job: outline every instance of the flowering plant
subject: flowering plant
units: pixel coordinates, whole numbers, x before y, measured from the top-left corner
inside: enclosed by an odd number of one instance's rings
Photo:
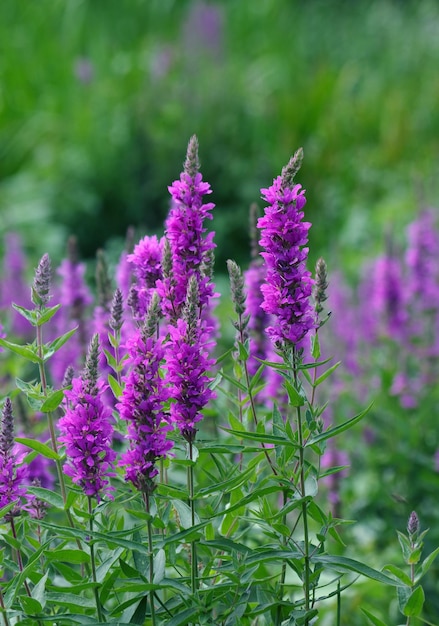
[[[215,206],[202,200],[212,190],[201,176],[196,137],[190,139],[183,174],[170,188],[171,208],[163,239],[145,237],[130,254],[122,254],[115,292],[101,251],[98,266],[98,301],[93,311],[81,266],[72,262],[62,264],[62,303],[52,306],[51,263],[46,253],[39,263],[31,290],[33,307],[15,302],[14,308],[35,330],[35,340],[17,342],[7,326],[0,345],[14,357],[22,377],[16,377],[17,393],[9,379],[3,380],[4,401],[0,435],[0,507],[4,572],[0,587],[0,618],[6,626],[94,624],[182,626],[186,624],[306,626],[329,617],[330,623],[342,624],[342,598],[352,592],[358,577],[396,589],[400,609],[409,621],[421,617],[426,596],[419,582],[433,564],[438,548],[420,562],[423,536],[416,513],[411,514],[407,536],[399,536],[410,574],[393,565],[381,570],[345,551],[344,530],[351,522],[336,516],[334,493],[346,467],[337,437],[359,424],[369,410],[360,410],[355,416],[330,423],[329,392],[322,392],[322,384],[337,373],[340,365],[321,355],[330,316],[325,310],[328,284],[326,262],[318,260],[315,279],[306,267],[308,222],[304,222],[305,192],[295,181],[303,155],[299,150],[262,196],[269,205],[256,225],[260,233],[250,268],[243,274],[233,259],[228,262],[236,334],[234,343],[223,356],[215,352],[220,330],[215,318],[213,271],[214,233],[206,228]],[[71,340],[79,330],[91,336],[81,372],[75,371],[84,341]],[[24,415],[22,434],[14,440],[13,407]],[[366,608],[361,615],[375,625],[384,623]],[[64,312],[76,303],[75,316]],[[66,366],[60,385],[60,363]]]

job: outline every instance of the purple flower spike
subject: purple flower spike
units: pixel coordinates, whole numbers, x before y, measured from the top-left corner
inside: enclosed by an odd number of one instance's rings
[[[131,266],[136,280],[131,289],[130,300],[136,304],[133,307],[133,313],[136,320],[143,321],[145,317],[151,298],[153,290],[155,289],[157,280],[162,279],[162,271],[161,264],[164,240],[160,240],[155,236],[145,236],[139,243],[135,245],[133,253],[129,255],[127,259]]]
[[[258,226],[262,231],[260,244],[264,252],[260,253],[265,260],[267,269],[266,284],[262,285],[264,300],[261,306],[269,314],[274,316],[274,323],[266,329],[273,343],[282,345],[299,343],[311,329],[316,327],[315,313],[310,301],[314,282],[309,271],[306,270],[308,231],[312,224],[302,221],[304,214],[302,210],[306,201],[301,185],[293,185],[293,178],[300,165],[303,151],[299,150],[269,188],[261,190],[263,197],[269,204],[263,217],[258,220]]]
[[[91,343],[86,365],[82,378],[74,378],[72,382],[72,389],[64,391],[66,397],[64,402],[65,414],[59,421],[59,427],[61,434],[60,441],[65,444],[68,461],[64,467],[65,473],[71,477],[74,483],[78,484],[87,496],[94,496],[99,500],[102,492],[110,495],[113,489],[109,483],[109,477],[113,475],[112,464],[115,458],[115,452],[111,449],[113,430],[111,423],[111,410],[103,404],[102,397],[104,386],[97,378],[97,373],[99,345],[96,334]]]
[[[168,329],[170,337],[166,352],[166,361],[168,372],[167,379],[170,384],[170,396],[174,401],[170,407],[171,419],[178,428],[185,439],[191,444],[195,439],[196,433],[195,425],[202,419],[202,410],[215,394],[208,386],[212,379],[206,373],[214,365],[214,360],[209,358],[209,351],[212,344],[209,334],[205,332],[203,322],[197,317],[199,299],[196,278],[192,277],[189,284],[187,301],[184,312],[184,319],[179,319],[176,326],[169,325]]]
[[[162,300],[163,313],[174,323],[180,318],[185,301],[190,276],[196,276],[199,287],[200,309],[205,309],[214,293],[214,288],[206,268],[211,266],[211,251],[216,247],[213,242],[214,232],[207,233],[204,225],[205,219],[212,219],[213,203],[203,203],[203,196],[211,193],[210,185],[202,180],[202,176],[199,172],[198,149],[198,141],[194,135],[189,142],[184,169],[179,180],[174,182],[169,188],[172,198],[172,206],[166,222],[166,236],[170,247],[171,274],[166,273],[164,279],[157,282],[158,292]]]
[[[160,364],[164,356],[164,349],[161,341],[156,338],[157,328],[160,311],[160,306],[157,294],[153,294],[145,323],[135,334],[128,343],[127,347],[131,371],[124,377],[125,385],[121,399],[117,406],[121,417],[128,422],[128,437],[130,441],[130,448],[122,455],[122,464],[126,469],[126,479],[142,492],[151,493],[154,488],[154,478],[158,473],[156,462],[166,457],[173,444],[166,436],[171,427],[167,422],[163,404],[167,397],[164,381],[160,375]]]
[[[26,490],[24,486],[26,471],[25,467],[19,467],[14,453],[14,429],[12,407],[10,399],[6,398],[3,409],[0,432],[0,509],[10,504],[15,503],[14,507],[8,515],[16,515],[20,513],[21,505],[21,501],[26,495]]]

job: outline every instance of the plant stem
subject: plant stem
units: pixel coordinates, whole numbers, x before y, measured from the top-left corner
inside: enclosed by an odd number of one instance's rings
[[[2,591],[0,589],[0,606],[2,610],[4,625],[5,626],[10,626],[10,623],[7,616],[5,604],[4,606],[4,600]]]
[[[243,361],[243,365],[245,377],[247,393],[250,404],[252,417],[256,428],[258,424],[258,420],[256,410],[254,399],[251,388],[250,381],[250,374],[249,374],[247,361]],[[264,441],[261,444],[266,458],[274,475],[279,475],[273,463],[265,446]],[[244,327],[242,317],[240,314],[238,318],[238,323],[240,338],[241,343],[244,343],[245,339],[243,331]]]
[[[305,484],[305,460],[302,416],[300,405],[297,408],[297,423],[299,450],[299,457],[300,489],[302,501],[301,505],[303,529],[304,533],[304,578],[303,585],[305,600],[305,610],[309,612],[310,606],[310,563],[309,540],[309,535],[307,511],[307,504],[305,500],[306,493]],[[294,383],[296,390],[298,387],[298,378],[296,361],[298,356],[294,347],[293,354],[293,371]],[[308,626],[309,619],[305,618],[304,626]]]
[[[282,566],[280,580],[280,589],[279,600],[282,601],[283,595],[283,590],[285,583],[287,566],[285,560],[282,562]],[[279,625],[281,624],[282,614],[282,609],[280,603],[277,608],[276,624]],[[285,507],[287,500],[287,492],[283,489],[283,506]],[[287,521],[285,513],[282,518],[282,522],[285,526]],[[284,536],[283,541],[284,548],[288,542],[288,538]]]
[[[195,524],[195,513],[194,490],[193,452],[193,445],[192,441],[188,441],[189,453],[189,459],[191,462],[188,468],[188,480],[189,500],[191,512],[191,522],[193,527]],[[195,595],[197,591],[198,583],[197,579],[198,569],[196,546],[196,542],[192,540],[191,545],[191,583],[192,593]]]
[[[150,504],[149,493],[145,492],[144,494],[144,499],[146,511],[148,515],[147,523],[148,541],[149,563],[149,580],[150,584],[154,584],[154,558],[153,545],[152,526],[152,522],[150,508]],[[152,626],[156,626],[156,619],[154,601],[154,590],[151,590],[149,596],[150,594],[150,608],[151,612]]]
[[[97,583],[96,568],[95,557],[94,544],[92,535],[93,533],[93,520],[94,516],[93,514],[92,497],[88,496],[89,527],[91,537],[90,538],[90,549],[91,569],[93,582],[95,583],[94,590],[98,619],[101,622],[106,622],[105,618],[104,618],[98,592]]]
[[[23,572],[23,562],[21,552],[19,548],[16,548],[17,562],[20,572]],[[14,520],[14,519],[11,515],[10,520],[10,522],[12,534],[15,540],[18,541],[17,536]],[[30,588],[25,578],[24,583],[23,582],[27,595],[32,598]]]

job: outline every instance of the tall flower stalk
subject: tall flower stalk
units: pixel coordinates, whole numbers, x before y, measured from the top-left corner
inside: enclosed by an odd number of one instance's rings
[[[164,381],[160,375],[160,367],[164,354],[163,342],[158,337],[158,326],[161,313],[158,295],[153,292],[144,323],[137,331],[129,342],[127,347],[130,370],[124,378],[125,385],[120,401],[117,406],[122,419],[128,422],[129,449],[122,455],[121,463],[125,468],[125,478],[135,486],[142,494],[148,516],[147,520],[149,560],[149,571],[150,583],[154,583],[154,561],[151,504],[150,500],[155,488],[155,478],[159,472],[156,464],[167,457],[174,443],[166,437],[171,428],[164,410],[164,403],[167,397]],[[154,591],[150,592],[150,607],[152,623],[155,626],[156,622],[154,599]]]
[[[301,513],[304,537],[303,552],[304,564],[303,583],[305,612],[309,612],[311,591],[310,580],[310,555],[308,517],[305,484],[306,477],[304,427],[301,407],[304,403],[298,375],[301,351],[299,345],[311,329],[316,327],[315,311],[310,300],[314,283],[310,273],[306,268],[308,232],[311,224],[303,221],[304,214],[302,210],[306,202],[304,191],[299,184],[294,184],[294,177],[300,167],[304,152],[299,148],[270,187],[261,190],[262,196],[269,204],[263,217],[258,220],[258,226],[261,230],[260,244],[266,267],[266,281],[261,288],[263,295],[262,309],[272,316],[272,323],[266,330],[277,350],[281,353],[291,372],[291,378],[286,377],[286,386],[289,393],[289,404],[295,407],[298,451],[298,488],[301,500]],[[286,573],[285,564],[281,573],[280,588],[282,596]],[[277,617],[277,624],[281,621],[280,605]],[[305,617],[305,625],[309,624],[309,618]],[[286,500],[286,493],[284,489],[284,503]]]

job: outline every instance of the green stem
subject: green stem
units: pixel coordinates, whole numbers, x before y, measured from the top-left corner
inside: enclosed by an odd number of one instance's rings
[[[337,588],[337,619],[336,626],[341,626],[341,585],[340,581],[338,581]]]
[[[193,527],[195,524],[195,512],[194,489],[193,453],[193,445],[192,441],[188,441],[189,451],[189,459],[191,462],[188,468],[188,482],[189,498],[191,513],[191,522]],[[197,576],[198,572],[198,568],[196,548],[196,542],[192,540],[191,545],[191,581],[192,593],[196,594],[198,585]]]
[[[282,563],[282,566],[280,580],[280,588],[279,601],[282,602],[283,596],[283,591],[285,583],[287,566],[285,559]],[[276,624],[280,626],[282,619],[282,608],[280,603],[277,609]],[[283,506],[285,507],[288,499],[287,496],[287,492],[283,489]],[[282,522],[285,527],[287,521],[287,517],[285,513],[282,517]],[[282,542],[284,547],[286,547],[288,543],[288,538],[284,537]]]
[[[309,535],[307,511],[307,504],[305,500],[306,493],[305,484],[305,457],[303,431],[303,424],[302,420],[301,407],[297,406],[297,426],[298,432],[299,454],[300,491],[302,500],[301,507],[304,536],[304,578],[303,585],[305,600],[305,610],[309,612],[310,606],[310,563],[309,540]],[[297,355],[294,347],[293,358],[293,373],[295,388],[298,389],[298,378],[296,362],[297,360]],[[308,626],[309,622],[308,618],[305,618],[304,626]]]
[[[94,593],[98,617],[99,622],[107,622],[103,614],[97,584],[96,567],[94,545],[93,536],[93,522],[94,518],[92,502],[92,497],[88,495],[89,531],[90,529],[90,550],[91,570],[93,582],[95,583],[94,589]]]
[[[23,563],[21,552],[19,548],[16,549],[17,558],[17,562],[20,572],[22,573],[24,568]],[[12,534],[15,540],[18,541],[17,536],[15,525],[13,517],[10,517],[10,522]],[[23,583],[27,594],[31,599],[32,595],[29,586],[25,578]],[[42,626],[42,622],[37,619],[37,625]]]
[[[246,388],[250,404],[251,412],[256,429],[257,429],[258,423],[256,408],[253,395],[251,390],[250,379],[250,375],[248,369],[247,361],[244,361],[243,364],[246,384]],[[278,473],[270,457],[264,442],[261,443],[266,458],[274,475],[277,477]],[[243,332],[244,325],[243,324],[242,316],[240,315],[238,319],[238,323],[240,335],[240,340],[243,344],[245,339]]]
[[[0,606],[2,610],[3,618],[4,622],[4,626],[10,626],[10,623],[7,616],[6,609],[4,602],[3,594],[1,590],[0,591]]]
[[[149,495],[147,492],[142,495],[144,495],[144,499],[146,511],[148,515],[147,524],[148,541],[149,563],[149,580],[150,584],[154,584],[154,557],[153,546],[152,523],[152,519],[150,509],[150,502]],[[151,590],[149,596],[150,594],[150,608],[151,614],[152,626],[156,626],[156,620],[154,600],[154,590]]]

